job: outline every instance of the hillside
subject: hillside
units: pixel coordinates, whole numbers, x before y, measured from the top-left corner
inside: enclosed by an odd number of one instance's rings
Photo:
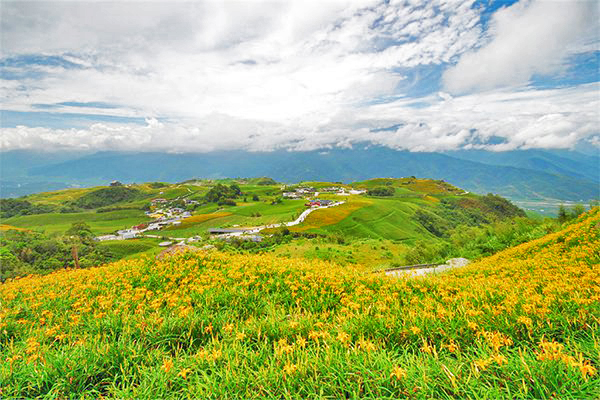
[[[349,263],[365,263],[377,268],[401,264],[442,261],[463,251],[463,245],[456,245],[458,232],[469,232],[471,243],[482,243],[465,252],[466,256],[476,258],[539,236],[550,229],[545,222],[526,218],[523,211],[501,197],[492,195],[480,196],[464,191],[446,182],[409,177],[400,179],[381,178],[344,185],[333,182],[307,182],[286,186],[265,178],[210,181],[189,181],[179,184],[154,183],[66,190],[34,194],[20,199],[0,199],[0,216],[4,224],[30,233],[0,232],[0,250],[7,260],[0,272],[0,280],[31,267],[47,273],[46,260],[52,260],[53,268],[75,266],[70,247],[76,245],[66,232],[78,224],[84,224],[85,241],[90,246],[82,262],[87,266],[144,253],[157,254],[160,242],[185,243],[198,247],[209,246],[236,253],[274,252],[282,256],[313,258]],[[209,234],[210,229],[252,229],[257,236],[247,235],[232,237]],[[322,202],[335,203],[335,207],[311,206],[315,199]],[[292,225],[288,225],[303,215],[307,215]],[[497,232],[503,232],[504,238],[498,238]]]
[[[600,301],[598,262],[600,212],[596,207],[562,231],[519,246],[448,274],[419,279],[394,279],[326,262],[276,258],[268,255],[236,255],[205,252],[175,256],[158,261],[151,259],[128,260],[92,269],[58,271],[47,276],[30,276],[0,285],[0,326],[2,395],[9,397],[59,396],[160,397],[182,396],[203,397],[305,397],[315,393],[333,397],[506,397],[535,398],[562,397],[591,398],[600,391],[598,344]]]
[[[351,149],[335,149],[291,152],[287,151],[259,152],[227,151],[192,154],[136,153],[106,152],[91,154],[62,156],[52,163],[48,157],[39,157],[44,161],[23,169],[27,162],[19,162],[20,158],[27,160],[33,157],[26,152],[3,154],[1,158],[6,171],[1,180],[13,182],[5,185],[5,197],[23,193],[15,184],[21,182],[25,185],[32,181],[76,183],[87,185],[118,179],[127,182],[158,180],[173,182],[197,177],[212,179],[243,176],[270,176],[281,182],[296,182],[304,180],[338,181],[349,182],[385,176],[416,176],[433,179],[442,179],[469,191],[484,194],[490,192],[514,199],[553,199],[579,201],[599,198],[597,181],[598,157],[587,156],[574,152],[565,152],[558,157],[547,151],[495,153],[490,152],[414,153],[367,145],[358,145]]]

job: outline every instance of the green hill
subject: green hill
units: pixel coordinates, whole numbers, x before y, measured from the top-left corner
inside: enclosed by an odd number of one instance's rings
[[[544,234],[558,226],[557,222],[529,219],[520,209],[501,197],[492,195],[481,196],[466,192],[444,181],[409,178],[381,178],[346,184],[314,181],[285,186],[268,179],[191,180],[180,184],[153,183],[84,189],[74,189],[35,194],[21,198],[0,200],[0,211],[7,213],[1,222],[6,228],[0,234],[0,247],[4,246],[21,269],[35,261],[35,266],[48,250],[41,246],[32,262],[14,241],[21,237],[5,234],[10,229],[23,229],[45,237],[48,244],[56,239],[58,248],[64,248],[62,236],[75,224],[85,223],[93,236],[112,234],[136,226],[144,227],[161,217],[168,220],[171,210],[187,211],[191,215],[161,229],[144,232],[136,245],[121,244],[117,241],[102,243],[94,252],[112,259],[158,253],[160,241],[186,242],[198,247],[209,246],[233,253],[272,252],[280,256],[330,260],[345,263],[363,263],[375,269],[410,263],[437,262],[455,256],[481,257]],[[341,203],[337,206],[314,211],[298,224],[286,227],[271,227],[296,220],[307,208],[305,203],[316,195],[305,195],[305,199],[290,199],[283,196],[283,192],[312,186],[320,199]],[[260,233],[262,241],[249,241],[242,238],[217,238],[209,236],[208,229],[218,228],[265,227]],[[69,254],[51,254],[66,266],[73,264]],[[387,188],[384,192],[373,191],[374,188]]]
[[[470,151],[450,153],[414,153],[366,144],[357,144],[351,149],[335,149],[308,151],[284,151],[260,152],[224,151],[196,154],[134,153],[104,152],[93,154],[83,154],[79,157],[58,155],[55,161],[46,155],[40,155],[39,162],[30,162],[36,155],[23,151],[2,153],[0,159],[4,172],[2,179],[5,190],[0,196],[14,197],[26,190],[32,190],[27,185],[36,182],[46,186],[51,182],[78,183],[83,186],[116,179],[127,182],[158,180],[173,182],[187,180],[193,177],[216,179],[240,176],[268,176],[278,181],[289,183],[309,180],[349,182],[388,176],[416,176],[433,179],[443,179],[469,191],[484,194],[490,192],[517,200],[552,199],[576,201],[585,201],[598,198],[598,157],[566,151],[555,154],[546,150],[503,152],[498,153]]]

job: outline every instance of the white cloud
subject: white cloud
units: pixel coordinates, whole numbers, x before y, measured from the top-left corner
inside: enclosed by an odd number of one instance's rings
[[[485,87],[486,80],[472,71],[471,60],[494,65],[493,49],[502,49],[508,61],[515,59],[508,49],[515,40],[510,32],[535,23],[552,39],[545,38],[550,50],[540,50],[531,45],[516,48],[523,59],[525,78],[501,64],[494,85],[527,81],[530,73],[545,71],[537,59],[554,69],[566,43],[589,49],[589,41],[579,42],[567,23],[582,18],[579,11],[564,12],[565,22],[556,22],[558,10],[547,16],[556,25],[557,37],[553,38],[542,18],[532,14],[551,6],[526,3],[499,11],[492,24],[491,41],[472,54],[462,55],[482,43],[478,9],[472,8],[472,1],[367,1],[298,1],[253,2],[151,2],[101,3],[3,2],[2,47],[4,58],[28,54],[57,55],[80,67],[75,69],[58,66],[24,64],[13,68],[25,76],[18,80],[0,80],[0,100],[5,110],[38,111],[34,105],[70,102],[99,102],[117,105],[114,109],[66,106],[51,109],[58,113],[78,113],[147,118],[146,125],[97,123],[83,129],[53,129],[32,125],[1,129],[1,149],[34,148],[75,148],[89,150],[208,151],[219,149],[270,150],[280,148],[308,150],[336,146],[350,146],[363,140],[414,151],[444,150],[467,146],[483,146],[487,137],[498,136],[506,139],[495,150],[534,147],[570,147],[578,140],[598,134],[598,86],[592,85],[553,90],[515,89],[452,96],[444,91],[421,99],[410,99],[396,89],[405,77],[397,71],[442,64],[460,58],[457,66],[446,75],[446,83],[454,89]],[[400,128],[373,133],[372,129],[400,124]],[[378,104],[384,99],[398,99],[390,103]],[[531,48],[535,55],[522,54]]]
[[[20,127],[3,129],[0,145],[4,148],[17,148],[103,150],[108,149],[189,152],[205,152],[220,149],[246,149],[254,151],[267,151],[276,149],[309,150],[336,147],[348,147],[361,142],[368,142],[411,151],[439,151],[463,148],[484,148],[496,151],[533,148],[573,148],[582,138],[597,143],[599,98],[597,94],[600,87],[597,83],[577,87],[550,90],[496,91],[458,97],[432,95],[419,101],[419,108],[412,107],[413,99],[353,109],[344,109],[328,118],[269,122],[263,120],[235,118],[224,114],[211,114],[200,118],[174,122],[162,122],[149,118],[144,125],[93,124],[89,129],[57,129]],[[491,137],[504,139],[502,144],[486,143]],[[397,125],[396,129],[380,130]]]
[[[393,72],[394,68],[442,62],[458,52],[466,50],[476,42],[480,30],[472,23],[478,18],[477,12],[469,8],[470,0],[463,7],[437,2],[416,2],[411,5],[384,4],[378,1],[365,2],[329,1],[294,1],[290,2],[253,2],[151,3],[141,6],[137,3],[7,3],[3,27],[3,53],[8,54],[26,53],[67,54],[68,60],[84,67],[78,70],[56,67],[41,79],[23,79],[26,90],[12,91],[3,100],[4,108],[24,110],[28,104],[73,101],[97,101],[122,105],[128,113],[136,109],[141,115],[171,118],[198,118],[214,113],[227,114],[234,118],[280,121],[334,114],[349,104],[391,94],[402,77]],[[381,15],[388,15],[389,22],[377,22]],[[411,41],[390,42],[411,36]],[[378,49],[376,43],[384,43],[384,49]],[[443,23],[444,17],[454,22]]]
[[[543,75],[554,73],[564,68],[563,60],[575,50],[580,49],[581,45],[592,36],[597,44],[598,3],[594,1],[551,1],[536,0],[521,2],[500,10],[493,15],[489,31],[490,41],[478,49],[462,55],[456,66],[447,70],[443,78],[446,89],[452,93],[462,93],[474,90],[486,90],[495,87],[526,84],[535,73]]]

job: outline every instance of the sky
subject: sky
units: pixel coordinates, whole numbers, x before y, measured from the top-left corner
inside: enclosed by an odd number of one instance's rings
[[[538,148],[567,149],[582,145],[600,148],[600,35],[599,2],[570,0],[473,1],[443,0],[421,1],[340,1],[336,0],[152,2],[130,1],[0,1],[0,142],[2,151],[21,149],[43,150],[201,152],[236,149],[256,151],[350,148],[366,142],[408,151],[441,151],[476,148],[497,151]]]

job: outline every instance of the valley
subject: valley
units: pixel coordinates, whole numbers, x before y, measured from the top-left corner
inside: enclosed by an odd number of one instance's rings
[[[3,279],[17,275],[19,270],[48,272],[54,268],[43,267],[44,254],[51,259],[52,266],[73,267],[75,262],[71,254],[78,240],[90,255],[83,254],[84,265],[127,258],[157,255],[170,245],[185,244],[201,248],[210,248],[238,254],[268,252],[281,257],[318,259],[346,264],[363,264],[374,270],[421,263],[444,263],[448,258],[462,257],[476,259],[552,231],[560,225],[550,219],[526,216],[525,212],[501,197],[492,195],[482,196],[468,192],[443,181],[409,177],[405,178],[379,178],[351,183],[308,181],[295,184],[283,184],[267,178],[211,180],[190,180],[174,184],[158,182],[126,185],[116,181],[109,186],[63,190],[33,194],[21,198],[0,200],[3,227],[0,239],[9,267],[4,268]],[[25,256],[18,243],[38,243],[39,256]],[[77,236],[65,236],[74,226],[78,226]]]

